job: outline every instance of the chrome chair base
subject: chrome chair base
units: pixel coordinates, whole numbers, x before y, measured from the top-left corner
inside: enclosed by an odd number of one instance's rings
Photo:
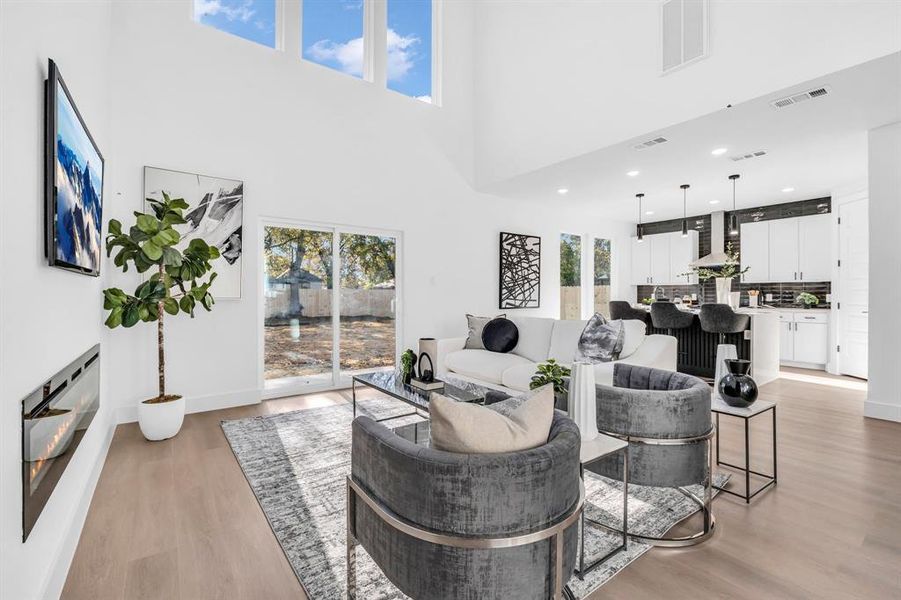
[[[604,431],[605,434],[633,443],[664,446],[697,443],[707,443],[707,456],[708,470],[706,480],[704,484],[704,500],[684,487],[673,487],[696,504],[703,515],[704,524],[701,530],[689,535],[675,537],[663,536],[659,537],[642,535],[629,531],[627,536],[635,541],[658,547],[676,548],[694,546],[708,540],[714,535],[716,522],[712,509],[713,491],[713,477],[714,473],[712,439],[716,432],[716,426],[712,425],[710,430],[702,435],[685,438],[652,438],[631,436]],[[608,526],[601,523],[595,523],[603,528],[623,536],[623,531]],[[687,519],[697,513],[697,511],[681,520]]]

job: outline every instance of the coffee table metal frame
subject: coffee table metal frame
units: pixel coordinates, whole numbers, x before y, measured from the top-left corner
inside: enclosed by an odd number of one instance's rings
[[[584,483],[585,466],[618,452],[622,454],[623,472],[623,529],[620,531],[596,520],[588,518],[585,514],[584,507],[580,519],[580,546],[579,567],[573,572],[581,580],[589,573],[619,552],[628,550],[628,470],[629,466],[628,457],[628,443],[618,449],[591,457],[583,463],[580,459],[580,475]],[[586,566],[585,561],[585,528],[586,522],[616,533],[622,533],[622,543],[603,556],[594,560]]]
[[[719,433],[720,414],[742,419],[744,423],[744,467],[720,460],[720,436],[717,432],[716,441],[716,465],[722,465],[743,472],[745,481],[745,493],[741,494],[718,486],[713,486],[720,491],[744,499],[746,504],[750,504],[751,499],[777,483],[777,443],[776,406],[775,403],[757,412],[750,412],[743,414],[738,411],[732,411],[725,408],[713,407],[712,411],[716,416],[716,428]],[[771,475],[751,469],[750,462],[750,422],[754,417],[765,414],[769,410],[772,414],[772,448],[773,470]],[[756,475],[765,479],[765,483],[752,492],[750,478],[752,474]]]

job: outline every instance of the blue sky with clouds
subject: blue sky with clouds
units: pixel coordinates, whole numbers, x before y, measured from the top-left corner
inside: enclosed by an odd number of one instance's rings
[[[302,34],[303,58],[357,77],[362,77],[363,53],[363,0],[303,0]],[[427,101],[431,101],[431,0],[388,0],[388,43],[387,72],[389,89]],[[270,47],[275,47],[275,0],[195,0],[195,19],[203,23]]]
[[[90,173],[92,182],[96,190],[100,193],[102,177],[103,164],[93,145],[81,124],[61,85],[57,81],[57,109],[56,113],[57,135],[75,154],[80,168],[84,169],[86,164],[90,163]]]

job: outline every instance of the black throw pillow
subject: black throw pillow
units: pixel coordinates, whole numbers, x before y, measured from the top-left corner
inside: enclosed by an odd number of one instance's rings
[[[518,342],[518,330],[516,326],[513,322],[506,318],[498,317],[488,322],[484,327],[482,333],[482,342],[485,348],[492,352],[506,353],[512,351],[516,346]]]

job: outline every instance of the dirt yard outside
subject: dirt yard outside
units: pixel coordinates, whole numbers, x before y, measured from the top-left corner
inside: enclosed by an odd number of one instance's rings
[[[330,372],[332,367],[332,318],[301,318],[298,339],[293,339],[289,322],[276,321],[265,325],[265,376],[267,380],[296,376],[307,376]],[[370,317],[349,318],[341,317],[340,324],[341,369],[347,371],[393,366],[395,362],[395,320],[390,318]]]

